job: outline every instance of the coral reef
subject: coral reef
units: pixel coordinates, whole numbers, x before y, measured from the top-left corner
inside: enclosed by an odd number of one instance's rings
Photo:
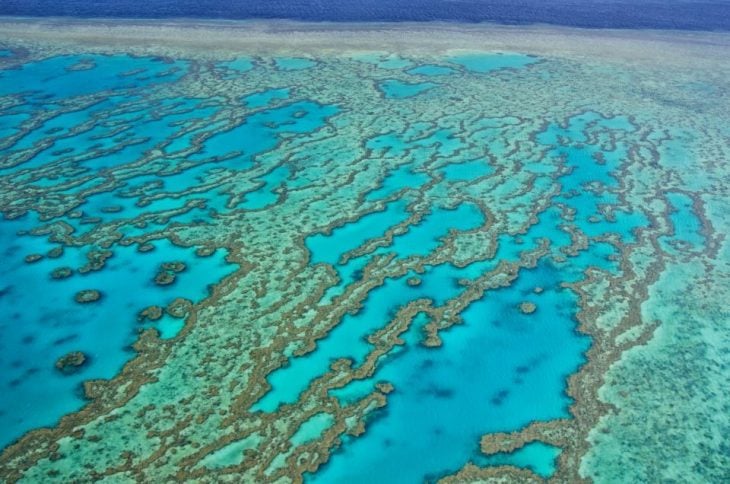
[[[541,482],[686,480],[720,482],[729,463],[723,447],[727,342],[722,295],[727,292],[728,230],[728,40],[726,34],[683,36],[450,26],[337,29],[266,24],[266,29],[172,25],[67,25],[38,27],[21,20],[0,24],[0,42],[12,55],[0,58],[0,239],[7,254],[0,280],[0,311],[14,324],[2,326],[3,394],[15,395],[0,402],[0,481],[346,482],[364,476],[378,482]],[[693,437],[678,440],[672,426]]]
[[[87,362],[87,357],[83,352],[75,351],[61,357],[56,361],[55,366],[59,371],[65,374],[71,374],[80,370],[83,365]]]
[[[77,303],[85,304],[95,302],[100,300],[102,296],[101,292],[97,290],[93,289],[85,289],[77,292],[74,298]]]

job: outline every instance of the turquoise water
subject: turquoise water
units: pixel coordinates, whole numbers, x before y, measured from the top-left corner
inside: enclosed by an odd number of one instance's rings
[[[0,73],[0,95],[23,93],[29,101],[40,103],[49,102],[53,100],[109,90],[146,87],[161,82],[172,82],[180,78],[187,68],[186,61],[166,61],[159,58],[139,58],[128,56],[111,56],[92,55],[88,56],[58,56],[39,61],[21,65],[19,69]],[[93,75],[93,82],[87,81]]]
[[[54,425],[60,416],[79,409],[85,404],[80,387],[81,382],[90,379],[108,379],[114,377],[133,355],[130,345],[136,340],[138,327],[137,314],[149,306],[156,305],[164,307],[178,297],[198,302],[209,295],[209,285],[232,273],[237,266],[225,263],[225,251],[220,250],[208,257],[196,258],[193,248],[176,247],[167,241],[154,242],[154,251],[140,253],[132,246],[115,248],[104,269],[81,274],[77,272],[86,262],[86,251],[67,247],[59,258],[46,258],[31,265],[21,259],[30,253],[44,254],[56,246],[39,237],[16,238],[15,233],[29,224],[23,220],[18,222],[0,221],[0,234],[6,262],[0,270],[1,289],[0,312],[6,316],[0,327],[3,337],[0,343],[0,365],[5,368],[0,383],[5,392],[12,392],[13,397],[0,400],[0,421],[4,429],[0,445],[6,445],[29,428]],[[62,375],[54,368],[55,360],[72,351],[83,351],[90,360],[76,375]],[[157,286],[153,280],[163,262],[183,261],[187,267],[170,286]],[[98,302],[80,305],[74,301],[75,293],[88,289],[98,290],[103,295]],[[163,318],[162,338],[173,338],[182,325]],[[73,269],[74,274],[63,280],[51,280],[51,271],[62,267]],[[39,284],[46,288],[38,292]]]
[[[474,180],[492,173],[493,169],[483,160],[473,160],[462,163],[454,164],[449,164],[442,169],[442,172],[446,180],[453,181],[467,181]]]
[[[232,168],[250,165],[253,156],[276,145],[280,132],[304,133],[318,128],[336,109],[304,101],[257,113],[223,134],[207,138],[194,163],[156,164],[157,174],[128,173],[111,190],[99,173],[136,162],[154,147],[163,146],[170,154],[192,149],[192,137],[214,130],[205,122],[227,108],[216,99],[169,98],[151,102],[137,95],[138,89],[178,80],[185,72],[188,63],[132,56],[55,56],[23,65],[17,71],[0,73],[0,96],[18,92],[31,111],[54,100],[107,92],[116,94],[93,99],[68,112],[53,117],[9,142],[4,151],[5,168],[0,167],[0,174],[31,179],[33,185],[68,195],[71,203],[59,208],[54,218],[72,228],[74,237],[97,233],[104,224],[116,225],[125,238],[134,239],[164,230],[172,223],[202,223],[215,212],[186,208],[193,199],[204,199],[208,209],[223,212],[228,196],[214,190],[187,194],[211,168],[211,159],[236,149],[239,156],[223,162]],[[143,327],[155,327],[163,339],[174,338],[185,322],[165,314],[158,322],[138,324],[137,314],[150,305],[164,307],[177,297],[199,302],[210,294],[208,287],[235,271],[237,265],[225,263],[226,250],[222,249],[203,259],[194,255],[196,247],[177,247],[165,239],[152,242],[154,251],[141,253],[133,246],[110,246],[111,257],[103,268],[81,274],[77,271],[86,264],[86,254],[100,247],[64,247],[41,236],[15,236],[20,231],[29,231],[41,225],[36,215],[27,215],[16,220],[0,222],[6,264],[2,267],[0,313],[7,316],[2,324],[1,363],[7,369],[0,383],[14,398],[1,401],[0,418],[4,429],[0,445],[6,445],[31,428],[53,425],[63,415],[79,409],[86,403],[79,387],[84,380],[113,378],[134,354],[130,347]],[[262,185],[247,195],[240,208],[254,210],[277,201],[271,190],[279,186],[289,172],[282,166],[257,179]],[[88,358],[82,370],[72,375],[62,375],[53,367],[56,359],[72,351],[82,351]],[[172,285],[159,287],[153,281],[162,262],[182,261],[187,266]],[[21,134],[20,125],[31,116],[19,107],[2,117],[2,136]],[[250,94],[244,101],[252,108],[261,108],[275,100],[287,100],[289,89]],[[74,302],[74,294],[85,289],[99,290],[103,297],[97,302],[84,305]],[[243,57],[219,66],[240,73],[253,69],[252,60]],[[45,254],[59,246],[64,254],[27,265],[22,258],[32,254]],[[60,281],[51,279],[52,271],[66,267],[73,275]],[[49,286],[40,299],[34,289],[40,283]],[[75,205],[83,211],[83,217],[68,217]],[[32,158],[17,156],[29,150],[35,151]],[[59,397],[49,402],[43,396],[50,393]],[[141,226],[137,219],[146,215],[148,222]]]
[[[287,57],[285,58],[275,58],[275,64],[277,68],[287,71],[294,71],[307,69],[315,66],[316,62],[310,59],[302,58]]]
[[[347,443],[320,472],[311,477],[313,482],[338,482],[346,480],[357,482],[418,482],[457,470],[476,453],[479,436],[485,433],[510,431],[521,428],[530,422],[567,416],[568,398],[564,394],[565,377],[582,363],[582,354],[588,347],[587,338],[576,335],[571,315],[576,298],[559,286],[559,272],[551,266],[541,266],[521,274],[514,286],[489,294],[462,313],[463,323],[442,335],[443,345],[438,351],[419,346],[419,332],[407,334],[405,347],[386,360],[375,378],[393,383],[396,389],[388,398],[388,409],[372,421],[365,436]],[[539,308],[534,315],[521,315],[517,306],[525,299],[535,302]],[[536,286],[546,289],[539,296],[531,293]],[[448,287],[441,284],[433,288],[443,292]],[[422,455],[430,455],[426,462]]]
[[[317,263],[324,262],[336,265],[344,254],[359,247],[367,241],[381,235],[384,227],[391,227],[405,221],[409,216],[406,202],[398,200],[387,204],[384,209],[367,214],[356,220],[335,228],[328,234],[315,234],[306,239],[307,246],[312,254],[311,263]]]
[[[663,249],[670,253],[676,254],[683,248],[687,248],[691,251],[697,251],[702,249],[706,243],[705,237],[702,232],[702,226],[700,221],[695,212],[692,199],[684,193],[670,192],[667,196],[670,212],[670,219],[672,223],[674,232],[673,236],[665,236],[659,239]]]
[[[407,277],[386,281],[384,285],[370,292],[362,310],[354,315],[346,315],[330,334],[318,344],[318,350],[306,357],[293,359],[288,366],[270,376],[268,381],[274,389],[254,406],[254,410],[273,411],[281,404],[294,402],[312,379],[325,373],[332,362],[341,357],[351,358],[355,365],[359,365],[372,347],[364,338],[385,324],[398,308],[410,301],[423,297],[430,297],[444,302],[459,287],[452,283],[460,272],[456,270],[449,274],[449,266],[442,266],[421,276],[422,282],[417,288],[410,288],[407,283]],[[454,210],[438,210],[404,235],[394,237],[392,244],[377,250],[374,254],[393,253],[400,257],[425,255],[439,245],[439,238],[445,236],[449,229],[467,230],[479,227],[483,222],[482,213],[469,206],[463,205]],[[368,227],[381,229],[394,225],[404,218],[405,212],[397,213],[397,202],[392,202],[391,206],[396,217],[385,222],[387,216],[394,216],[388,211],[369,215],[334,232],[329,237],[317,236],[307,243],[312,253],[312,262],[326,262],[339,265],[341,251],[362,241],[373,236]],[[361,266],[357,260],[352,260],[340,270],[347,275],[349,265]],[[444,283],[453,285],[452,290],[444,290]],[[348,277],[341,277],[344,284],[351,282]],[[382,220],[374,222],[376,215]],[[431,273],[436,280],[431,283]],[[454,218],[460,222],[453,223]],[[344,348],[348,353],[342,354]]]
[[[418,482],[456,471],[477,453],[476,442],[485,433],[515,431],[532,422],[568,417],[565,378],[579,367],[590,342],[575,332],[576,297],[561,284],[580,280],[589,266],[617,273],[613,245],[598,242],[564,262],[543,262],[534,269],[521,271],[515,283],[506,288],[487,292],[482,299],[473,303],[461,314],[463,323],[443,334],[441,348],[434,350],[419,345],[423,322],[413,324],[405,339],[406,344],[385,360],[372,378],[333,392],[345,405],[372,390],[375,381],[389,381],[397,389],[388,398],[388,408],[374,419],[364,437],[346,441],[343,447],[320,472],[311,476],[309,480],[323,482],[353,481]],[[271,411],[279,401],[292,402],[315,376],[323,374],[336,357],[350,358],[356,367],[368,351],[367,335],[372,333],[408,302],[426,297],[438,307],[465,289],[456,281],[473,279],[495,267],[497,261],[516,260],[520,253],[535,248],[539,240],[551,240],[553,254],[572,244],[559,212],[547,211],[517,245],[516,238],[502,237],[494,263],[480,262],[460,269],[448,266],[436,267],[418,275],[422,283],[414,288],[406,285],[406,278],[390,281],[371,292],[360,313],[346,316],[310,355],[292,360],[291,364],[269,377],[273,389],[255,408]],[[573,118],[566,129],[561,129],[562,146],[553,148],[553,157],[573,163],[571,175],[563,177],[566,188],[575,190],[598,179],[610,184],[616,165],[610,162],[624,155],[621,145],[606,151],[600,163],[591,155],[599,149],[587,142],[586,133],[598,129],[633,130],[630,125],[593,114]],[[626,241],[634,240],[633,230],[647,223],[644,218],[630,214],[614,222],[588,223],[587,216],[576,220],[582,229],[597,235],[617,233]],[[513,459],[512,464],[529,467],[546,476],[552,473],[554,452],[526,451]],[[556,201],[579,212],[588,209],[617,202],[609,191],[588,201],[580,197],[556,196]],[[460,170],[444,170],[445,177],[454,176],[457,182],[478,167],[478,177],[490,173],[488,164],[471,162]],[[397,254],[435,250],[425,240],[403,243]],[[518,308],[522,302],[533,302],[538,310],[532,315],[521,314]],[[559,128],[550,125],[538,140],[551,145],[550,134]],[[451,217],[448,223],[455,225],[462,217]],[[427,453],[431,456],[426,464],[420,457]],[[350,348],[347,354],[336,353],[341,348]],[[317,246],[310,246],[316,261]],[[434,225],[428,233],[439,233]]]
[[[228,61],[218,62],[217,67],[225,71],[224,76],[227,79],[235,79],[237,75],[245,73],[249,71],[255,67],[254,61],[248,57],[241,57]]]
[[[540,442],[532,442],[511,453],[499,453],[491,456],[475,459],[480,466],[495,465],[509,465],[517,467],[530,469],[538,475],[544,478],[549,478],[555,472],[556,466],[556,460],[561,452],[559,448]]]
[[[406,164],[390,172],[386,178],[382,182],[380,187],[370,192],[366,196],[366,200],[386,199],[403,190],[418,188],[425,184],[431,178],[426,172],[414,172],[412,166]]]
[[[576,296],[561,283],[581,280],[590,266],[614,273],[619,270],[612,257],[616,252],[612,245],[598,241],[568,260],[541,263],[534,269],[521,271],[515,283],[506,288],[490,291],[460,314],[463,322],[442,335],[443,346],[436,351],[419,345],[422,323],[413,323],[402,347],[379,364],[379,370],[369,379],[332,392],[346,405],[371,391],[376,381],[389,381],[397,390],[389,396],[387,409],[374,419],[364,437],[348,440],[322,471],[309,477],[312,481],[329,482],[350,481],[417,482],[455,471],[477,452],[476,443],[484,433],[516,431],[530,423],[569,416],[564,380],[581,365],[590,341],[575,332]],[[539,240],[551,240],[553,254],[572,244],[559,211],[550,210],[516,243],[517,238],[501,237],[494,262],[486,261],[459,268],[448,265],[433,267],[418,275],[421,284],[411,288],[406,280],[414,274],[390,280],[370,292],[359,313],[346,316],[309,355],[292,359],[288,365],[268,376],[272,389],[252,409],[273,412],[281,403],[293,403],[314,379],[325,374],[336,359],[347,358],[357,368],[373,348],[366,340],[409,302],[426,297],[438,308],[467,288],[457,281],[474,279],[494,268],[498,261],[516,261],[521,253],[536,248]],[[588,143],[587,133],[605,129],[632,132],[632,125],[591,113],[574,117],[565,129],[550,125],[537,139],[553,149],[549,155],[568,164],[572,171],[561,179],[569,196],[557,195],[554,201],[575,211],[578,227],[596,237],[615,233],[627,242],[634,241],[634,230],[647,224],[645,218],[629,213],[612,221],[588,221],[599,213],[598,207],[618,203],[612,192],[594,193],[581,189],[599,179],[609,188],[624,149],[620,144],[612,150]],[[405,216],[402,203],[390,202],[385,211],[372,213],[333,231],[331,235],[317,235],[308,240],[312,263],[328,263],[340,268],[342,255],[399,223]],[[479,227],[485,221],[462,204],[454,214],[438,210],[404,234],[393,238],[392,245],[378,248],[370,257],[394,251],[398,257],[426,255],[438,248],[438,236],[450,229],[467,230]],[[441,171],[446,179],[453,182],[489,175],[491,167],[478,159],[464,164],[450,165]],[[545,452],[526,451],[513,461],[549,476],[552,464],[545,462]],[[518,307],[524,302],[534,303],[538,310],[532,315],[521,314]],[[559,146],[552,138],[558,132],[563,141]],[[425,452],[431,456],[426,464],[420,457]],[[582,196],[569,193],[580,189]],[[593,155],[602,152],[600,161]]]
[[[408,83],[397,80],[387,80],[380,83],[380,88],[386,98],[395,99],[409,98],[432,89],[438,85],[430,82],[414,83]]]
[[[332,415],[327,413],[318,413],[311,417],[301,425],[295,434],[290,439],[293,445],[298,446],[319,438],[322,434],[325,431],[334,424],[334,419]]]
[[[548,479],[555,474],[560,449],[548,433],[530,437],[523,448],[487,456],[480,451],[480,439],[488,434],[519,432],[537,421],[572,426],[572,404],[566,380],[584,367],[593,339],[578,330],[578,312],[600,306],[601,296],[586,302],[584,290],[616,297],[616,287],[648,267],[643,252],[689,260],[716,246],[704,210],[721,210],[692,191],[674,187],[651,199],[649,182],[630,160],[661,158],[640,167],[647,172],[691,158],[664,133],[649,135],[639,116],[620,115],[600,102],[553,101],[554,95],[525,89],[578,70],[575,65],[518,53],[473,52],[415,57],[376,51],[327,58],[297,51],[275,57],[230,52],[218,59],[88,54],[43,55],[34,51],[11,50],[0,71],[0,306],[0,392],[0,448],[85,406],[83,381],[114,378],[131,359],[152,364],[149,383],[114,410],[115,419],[95,414],[93,438],[63,439],[57,443],[68,480],[77,480],[76,469],[113,468],[131,447],[142,461],[161,445],[156,436],[168,434],[176,450],[155,461],[148,477],[201,477],[194,472],[241,472],[241,481],[302,477],[309,482],[429,482],[460,471],[469,461],[481,467],[510,465]],[[132,348],[141,331],[155,330],[166,361],[152,361]],[[82,351],[87,362],[75,372],[62,373],[54,367],[60,356]],[[188,299],[201,319],[174,312],[173,301]],[[619,315],[591,315],[591,324],[618,325]],[[523,112],[503,112],[522,97],[530,99]],[[49,475],[55,456],[27,478]],[[78,295],[98,290],[99,300],[77,303]],[[635,300],[622,293],[615,314]],[[644,251],[631,260],[625,256],[635,243]]]
[[[452,74],[456,71],[452,68],[447,66],[435,65],[422,65],[405,71],[409,74],[415,75],[436,76],[440,76]]]
[[[469,203],[463,203],[454,208],[436,208],[415,226],[411,226],[405,234],[395,236],[391,246],[382,247],[375,251],[374,255],[392,252],[399,258],[406,258],[414,256],[426,256],[436,249],[441,243],[442,239],[452,231],[466,231],[478,228],[484,224],[485,220],[484,216],[477,206]]]
[[[272,89],[248,95],[249,96],[244,97],[243,101],[248,108],[258,108],[266,106],[275,101],[280,100],[287,100],[290,96],[290,88],[280,88],[278,89]]]
[[[495,54],[470,53],[451,57],[447,60],[462,66],[469,71],[477,73],[488,73],[505,69],[518,69],[523,68],[537,61],[537,58],[520,54],[503,53]]]

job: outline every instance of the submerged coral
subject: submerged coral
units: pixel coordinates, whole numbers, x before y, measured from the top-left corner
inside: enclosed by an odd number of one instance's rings
[[[689,306],[708,335],[721,334],[724,314],[712,305],[688,304],[721,292],[727,256],[726,158],[727,86],[730,70],[722,35],[701,47],[681,39],[645,40],[619,37],[583,43],[585,33],[558,32],[547,38],[563,47],[552,49],[540,32],[495,41],[475,27],[466,45],[514,46],[519,52],[472,51],[452,44],[453,30],[435,39],[398,33],[397,43],[380,48],[382,32],[366,46],[350,36],[336,37],[337,52],[310,39],[337,33],[310,33],[301,53],[277,52],[274,38],[241,46],[201,27],[216,49],[191,48],[188,40],[152,46],[133,35],[152,32],[136,26],[122,42],[107,42],[111,27],[92,44],[65,38],[63,32],[0,34],[18,55],[0,59],[0,181],[1,239],[8,255],[0,286],[0,309],[23,324],[2,327],[4,384],[16,397],[1,401],[0,480],[117,480],[354,481],[363,476],[380,483],[492,479],[578,481],[585,477],[625,480],[677,479],[680,464],[652,469],[651,454],[686,464],[696,457],[675,450],[666,435],[641,441],[642,451],[625,451],[666,416],[678,421],[671,385],[721,367],[725,340],[685,336],[687,321],[676,314]],[[717,476],[727,460],[701,418],[722,400],[720,377],[692,390],[691,428],[707,470],[687,465],[687,481]],[[645,389],[637,383],[649,368],[664,377]],[[695,357],[667,365],[665,348]],[[649,405],[662,411],[650,419],[637,418]],[[28,398],[49,388],[54,398]],[[64,369],[85,371],[58,375],[53,360]],[[605,53],[603,40],[619,54]]]
[[[102,295],[100,291],[93,289],[86,289],[80,291],[76,294],[74,298],[76,302],[83,304],[88,303],[99,301],[101,299]]]
[[[77,372],[88,361],[86,356],[83,352],[75,351],[61,357],[56,361],[55,366],[59,371],[65,374],[71,374]]]

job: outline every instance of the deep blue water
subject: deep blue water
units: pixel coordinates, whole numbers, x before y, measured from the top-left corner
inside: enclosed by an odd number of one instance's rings
[[[523,24],[540,23],[593,28],[646,28],[692,30],[730,30],[730,0],[144,0],[1,0],[0,15],[49,17],[54,16],[139,18],[171,18],[175,17],[227,19],[278,18],[312,21],[428,21],[493,22],[507,24]]]

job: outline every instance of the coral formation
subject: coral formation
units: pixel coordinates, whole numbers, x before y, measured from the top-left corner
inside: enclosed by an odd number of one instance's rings
[[[77,292],[74,298],[76,302],[82,304],[95,302],[100,300],[102,296],[99,290],[92,289],[85,289]]]
[[[3,327],[3,392],[18,396],[1,401],[0,481],[108,481],[346,482],[364,474],[376,481],[578,481],[717,480],[729,464],[720,437],[728,426],[721,416],[725,311],[711,301],[727,287],[727,137],[728,39],[722,34],[694,39],[564,31],[468,29],[313,31],[273,30],[142,25],[27,29],[21,24],[0,24],[0,40],[14,55],[0,58],[0,236],[10,249],[0,285],[0,309],[23,323]],[[691,443],[680,443],[664,429],[664,418],[692,434]],[[682,405],[676,403],[676,387],[691,397]],[[26,398],[52,388],[53,398]],[[85,370],[60,376],[52,365],[66,369]],[[645,385],[649,372],[663,377]],[[653,455],[670,464],[657,469]],[[702,330],[688,335],[693,320]]]
[[[55,366],[59,371],[65,374],[71,374],[80,370],[82,366],[86,363],[87,359],[86,355],[82,352],[78,351],[74,351],[61,357],[56,361]]]

